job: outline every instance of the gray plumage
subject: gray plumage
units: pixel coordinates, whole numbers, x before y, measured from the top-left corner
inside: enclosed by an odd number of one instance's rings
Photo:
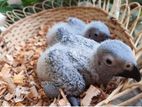
[[[67,22],[70,26],[72,30],[73,28],[73,33],[76,34],[84,36],[84,37],[92,39],[98,42],[102,42],[103,41],[111,38],[110,36],[110,32],[108,27],[107,26],[107,25],[100,21],[91,21],[91,22],[87,24],[83,21],[79,19],[74,17],[69,17],[71,18],[68,18]]]
[[[107,40],[101,43],[98,43],[90,39],[84,38],[83,36],[74,34],[67,29],[67,28],[63,26],[63,27],[57,29],[57,30],[56,34],[58,35],[58,39],[60,42],[47,49],[46,51],[42,53],[38,61],[37,66],[37,74],[40,80],[42,81],[46,81],[47,83],[45,87],[44,85],[46,91],[45,91],[49,97],[57,97],[58,90],[60,88],[64,89],[67,95],[72,95],[76,96],[83,92],[85,88],[91,84],[96,84],[94,83],[102,84],[106,85],[111,79],[114,76],[123,76],[129,78],[133,78],[137,80],[138,81],[140,81],[140,73],[137,68],[136,66],[137,66],[134,56],[129,46],[118,40]]]
[[[79,35],[81,35],[87,38],[93,39],[94,40],[98,42],[101,42],[110,38],[110,32],[107,26],[107,24],[106,26],[103,22],[99,21],[92,21],[91,23],[87,24],[83,21],[77,18],[73,17],[69,17],[67,20],[67,22],[60,22],[56,24],[50,29],[49,28],[49,32],[47,34],[47,41],[49,46],[51,46],[56,43],[58,42],[58,35],[56,35],[57,29],[61,27],[64,27],[74,34]]]
[[[87,24],[84,30],[83,31],[82,35],[84,35],[84,37],[92,39],[98,42],[102,42],[103,41],[111,38],[110,32],[108,27],[107,26],[107,25],[100,21],[92,21],[91,23]]]
[[[74,29],[74,32],[72,33],[82,35],[85,28],[87,24],[83,21],[77,18],[73,17],[69,17],[67,20],[67,24],[72,28],[70,29]]]

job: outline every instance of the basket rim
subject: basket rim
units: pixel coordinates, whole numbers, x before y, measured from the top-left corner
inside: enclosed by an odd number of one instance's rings
[[[8,33],[9,33],[12,28],[13,30],[13,27],[19,26],[17,25],[23,22],[28,19],[32,18],[33,16],[33,18],[37,16],[39,16],[48,11],[48,12],[53,11],[60,11],[66,9],[64,10],[76,9],[80,9],[78,8],[82,9],[87,10],[91,9],[89,10],[94,9],[95,9],[99,11],[100,12],[104,13],[108,18],[108,20],[109,20],[115,23],[116,24],[124,31],[125,35],[127,35],[126,38],[130,39],[129,44],[132,49],[136,50],[136,47],[135,47],[133,42],[132,41],[133,39],[129,33],[128,30],[123,27],[119,21],[119,20],[114,17],[106,11],[101,8],[97,7],[91,7],[77,6],[73,6],[69,7],[59,7],[48,9],[43,10],[37,13],[35,13],[25,17],[24,18],[19,20],[13,24],[9,26],[6,30],[7,31],[2,32],[0,35],[2,38]]]
[[[40,16],[42,14],[47,11],[55,11],[57,10],[60,11],[58,10],[69,9],[67,10],[71,9],[75,9],[79,8],[84,9],[95,9],[100,11],[107,15],[109,17],[115,19],[115,23],[119,25],[121,28],[125,30],[126,29],[122,26],[121,25],[121,24],[117,19],[112,16],[110,16],[110,14],[102,9],[98,7],[89,7],[77,6],[74,6],[70,7],[61,7],[53,8],[45,10],[43,10],[37,13],[35,13],[31,15],[25,17],[19,20],[13,24],[10,25],[6,30],[7,31],[2,32],[0,35],[0,36],[5,35],[9,32],[12,28],[17,26],[17,24],[19,24],[24,21],[28,19],[36,16]],[[129,33],[127,31],[126,35],[127,33],[128,37],[131,37]]]

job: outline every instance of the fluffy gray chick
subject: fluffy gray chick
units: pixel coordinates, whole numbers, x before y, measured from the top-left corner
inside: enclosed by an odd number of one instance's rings
[[[108,29],[107,25],[100,21],[92,21],[91,23],[87,24],[84,30],[83,31],[82,35],[84,35],[84,37],[92,39],[98,42],[102,42],[103,41],[111,38],[109,28]]]
[[[83,31],[86,25],[87,24],[83,21],[77,18],[73,17],[69,17],[67,20],[67,22],[60,22],[56,24],[51,28],[49,30],[46,37],[47,38],[47,42],[49,46],[55,45],[54,44],[59,42],[59,38],[57,34],[56,35],[58,28],[59,28],[63,27],[69,30],[71,31],[69,32],[73,32],[71,33],[82,35],[82,31]]]
[[[88,24],[85,24],[85,22],[79,19],[74,17],[69,17],[71,18],[68,18],[67,22],[71,27],[72,28],[74,29],[75,34],[83,35],[84,37],[92,39],[98,42],[102,42],[103,41],[111,38],[109,28],[108,29],[107,25],[100,21],[93,21]]]
[[[58,39],[58,35],[56,35],[57,31],[57,29],[61,27],[65,27],[66,29],[71,30],[69,31],[77,35],[81,35],[87,38],[93,39],[94,40],[98,42],[101,42],[105,40],[110,38],[110,32],[108,28],[103,22],[99,21],[92,21],[91,23],[87,24],[83,21],[77,18],[73,17],[69,17],[67,20],[67,23],[63,22],[60,22],[56,24],[50,29],[49,28],[49,33],[48,31],[46,38],[47,36],[47,42],[49,46],[51,46],[56,43],[59,42]]]
[[[102,84],[106,85],[112,78],[114,76],[121,76],[129,78],[133,78],[137,81],[140,81],[141,79],[140,73],[137,67],[137,64],[133,54],[129,46],[118,40],[107,40],[101,43],[100,44],[90,39],[85,38],[79,35],[75,35],[69,31],[65,28],[61,27],[57,31],[58,36],[60,40],[60,42],[54,45],[41,54],[40,58],[38,60],[37,67],[37,71],[36,71],[39,78],[42,82],[46,81],[46,85],[43,86],[45,90],[45,91],[49,97],[57,97],[59,94],[59,88],[61,88],[65,91],[67,95],[77,96],[84,91],[85,88],[91,84],[96,84],[94,83]]]

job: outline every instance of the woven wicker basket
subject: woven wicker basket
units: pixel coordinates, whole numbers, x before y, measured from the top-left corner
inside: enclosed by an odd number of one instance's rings
[[[128,44],[132,49],[136,55],[136,59],[141,69],[142,67],[142,62],[141,58],[142,54],[142,46],[141,42],[142,30],[138,32],[136,31],[137,25],[138,25],[141,18],[140,15],[141,11],[141,7],[140,4],[136,3],[130,3],[129,5],[127,0],[124,4],[123,2],[122,4],[120,0],[114,0],[113,5],[110,4],[110,0],[97,0],[99,1],[94,0],[88,6],[78,6],[79,1],[73,2],[76,0],[72,0],[67,4],[66,4],[65,0],[61,0],[60,4],[58,0],[45,0],[44,2],[27,7],[22,10],[15,10],[5,13],[8,17],[7,23],[4,27],[8,27],[7,30],[0,35],[3,39],[3,40],[0,44],[0,56],[1,60],[8,54],[12,55],[17,51],[18,51],[15,47],[15,46],[19,46],[24,42],[28,40],[31,36],[37,36],[38,34],[39,29],[42,24],[48,25],[52,25],[55,22],[63,21],[65,20],[70,16],[74,16],[79,18],[83,20],[89,20],[87,21],[96,20],[100,20],[106,23],[110,29],[111,32],[116,38],[121,40]],[[128,81],[122,84],[116,89],[111,93],[107,99],[99,103],[98,105],[105,105],[109,104],[122,105],[131,105],[139,99],[142,98],[142,92],[137,95],[129,98],[129,95],[124,102],[115,103],[116,98],[120,98],[138,87],[140,89],[142,85],[142,83],[141,82],[137,83],[131,83],[128,79]],[[134,19],[131,18],[135,16]],[[134,12],[135,14],[134,16],[133,14]]]

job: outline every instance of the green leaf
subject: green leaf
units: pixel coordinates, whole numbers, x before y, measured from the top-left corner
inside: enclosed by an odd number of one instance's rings
[[[22,0],[23,5],[26,6],[34,4],[40,1],[38,0]]]
[[[4,2],[8,0],[0,0],[0,2]]]
[[[8,6],[7,1],[7,0],[2,1],[2,0],[0,2],[0,7],[3,7]]]
[[[0,12],[3,13],[8,12],[6,11],[11,11],[13,9],[10,7],[0,7]]]

